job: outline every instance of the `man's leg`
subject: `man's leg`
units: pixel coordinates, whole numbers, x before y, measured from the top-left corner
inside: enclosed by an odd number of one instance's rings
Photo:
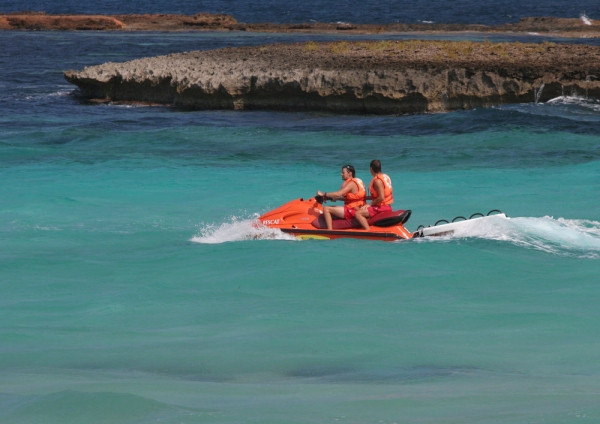
[[[355,217],[357,220],[365,230],[369,230],[370,228],[368,222],[369,217],[370,219],[370,215],[367,208],[361,208],[363,209],[358,209],[355,214]]]
[[[323,208],[324,212],[323,214],[327,227],[328,230],[332,230],[332,215],[333,215],[340,218],[344,218],[344,207],[342,206],[326,206]]]

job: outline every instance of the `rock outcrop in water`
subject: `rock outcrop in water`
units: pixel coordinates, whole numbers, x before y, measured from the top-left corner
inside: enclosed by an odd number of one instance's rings
[[[118,30],[133,31],[177,31],[198,29],[203,30],[217,30],[230,29],[238,23],[231,15],[219,14],[199,13],[195,15],[163,14],[94,15],[48,15],[43,12],[17,12],[6,14],[0,14],[0,29],[23,30],[59,30],[63,31],[82,30],[95,30],[99,31],[106,30],[114,31]]]
[[[88,67],[81,71],[65,71],[66,79],[79,87],[84,97],[104,101],[159,103],[194,109],[244,109],[321,110],[383,114],[437,112],[514,103],[544,101],[566,94],[575,94],[600,99],[600,47],[575,45],[429,41],[381,41],[367,42],[307,43],[234,48],[178,54]]]
[[[579,18],[535,17],[522,18],[518,22],[492,26],[476,24],[412,23],[368,24],[338,23],[322,23],[318,22],[282,24],[270,23],[239,23],[232,15],[200,13],[194,15],[166,14],[93,15],[52,15],[41,12],[24,11],[0,14],[0,30],[86,30],[161,31],[220,30],[238,31],[323,33],[340,32],[359,34],[376,33],[447,33],[466,32],[489,33],[522,33],[568,37],[600,37],[600,22],[583,16]]]

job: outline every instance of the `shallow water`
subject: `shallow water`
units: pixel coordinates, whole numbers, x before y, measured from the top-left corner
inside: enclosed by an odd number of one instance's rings
[[[243,34],[171,34],[7,33],[0,37],[0,145],[0,421],[4,423],[278,422],[563,422],[599,420],[598,312],[600,257],[600,107],[594,100],[571,96],[543,104],[527,104],[432,115],[376,116],[234,111],[185,112],[164,108],[82,105],[60,74],[63,69],[154,54],[237,45],[306,40],[299,36]],[[275,231],[253,228],[256,216],[287,201],[340,186],[339,166],[351,162],[368,181],[368,163],[378,157],[393,180],[397,207],[414,211],[407,228],[499,208],[511,219],[472,224],[455,236],[390,243],[351,240],[297,241]]]

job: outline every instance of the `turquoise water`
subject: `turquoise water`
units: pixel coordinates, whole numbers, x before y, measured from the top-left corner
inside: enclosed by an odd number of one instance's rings
[[[589,422],[600,421],[599,313],[600,287],[600,107],[596,101],[573,95],[540,105],[531,104],[422,116],[369,116],[264,112],[185,112],[164,108],[86,105],[70,94],[73,89],[61,79],[61,69],[149,54],[148,50],[191,49],[197,46],[270,42],[270,36],[227,37],[222,34],[133,37],[112,34],[104,36],[41,33],[24,36],[0,34],[14,52],[2,58],[0,136],[0,423],[214,423]],[[357,240],[297,241],[274,231],[254,229],[252,222],[260,214],[292,199],[340,187],[339,167],[352,162],[366,181],[372,158],[381,158],[385,172],[392,176],[397,207],[414,211],[407,227],[499,208],[512,218],[473,226],[452,237],[389,243]],[[17,50],[38,51],[38,58],[16,65]]]

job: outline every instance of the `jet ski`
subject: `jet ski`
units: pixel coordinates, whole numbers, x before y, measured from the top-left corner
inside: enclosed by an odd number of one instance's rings
[[[316,196],[306,200],[300,198],[289,202],[259,217],[259,225],[280,229],[281,231],[295,236],[301,239],[329,239],[348,238],[389,241],[411,239],[413,234],[404,227],[411,214],[411,210],[403,210],[381,213],[368,220],[370,230],[364,230],[356,219],[349,220],[333,217],[333,230],[328,230],[324,220],[322,203],[326,200],[321,196]]]
[[[411,210],[400,210],[378,214],[368,221],[370,229],[364,230],[356,219],[349,220],[332,217],[333,230],[327,229],[323,214],[323,202],[330,199],[325,199],[321,196],[316,196],[306,200],[302,198],[293,200],[275,209],[264,214],[258,218],[258,225],[275,228],[301,239],[329,239],[348,238],[389,241],[407,240],[414,238],[451,235],[455,231],[475,220],[495,218],[509,218],[499,210],[492,210],[486,215],[476,213],[467,218],[461,216],[454,218],[452,222],[445,220],[439,220],[432,226],[425,227],[420,225],[414,233],[407,230],[404,226],[411,216]]]

